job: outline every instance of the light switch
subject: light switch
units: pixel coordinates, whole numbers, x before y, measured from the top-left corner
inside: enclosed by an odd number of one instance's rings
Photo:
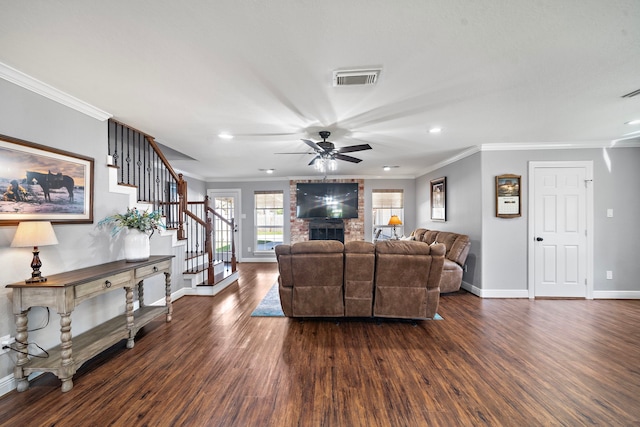
[[[613,209],[607,209],[607,217],[609,218],[613,217]]]

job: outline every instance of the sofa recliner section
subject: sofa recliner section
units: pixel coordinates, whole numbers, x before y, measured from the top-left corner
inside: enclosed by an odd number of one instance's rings
[[[295,243],[291,245],[277,245],[276,253],[280,275],[278,279],[281,304],[285,315],[289,317],[385,317],[419,319],[433,318],[438,306],[440,277],[444,261],[445,245],[428,245],[422,242],[408,241],[386,241],[375,244],[359,241],[348,242],[344,245],[337,241],[309,241]]]
[[[464,267],[471,245],[469,236],[452,232],[448,232],[418,228],[411,234],[416,241],[421,241],[430,245],[436,243],[441,243],[445,245],[446,250],[443,268],[440,283],[440,293],[456,292],[460,289],[463,277]]]
[[[345,317],[371,317],[372,315],[374,284],[375,252],[375,247],[373,243],[362,241],[351,241],[346,243],[344,248],[345,254],[345,274],[344,281],[345,303]]]
[[[432,318],[438,309],[440,291],[439,287],[444,260],[445,247],[441,243],[431,246],[409,241],[384,241],[376,243],[375,293],[374,317],[391,317],[417,319]]]

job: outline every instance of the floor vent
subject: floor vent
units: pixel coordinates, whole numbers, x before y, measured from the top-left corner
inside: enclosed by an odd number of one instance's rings
[[[339,70],[333,72],[333,86],[369,85],[376,84],[381,70],[379,69],[368,69],[364,70]]]

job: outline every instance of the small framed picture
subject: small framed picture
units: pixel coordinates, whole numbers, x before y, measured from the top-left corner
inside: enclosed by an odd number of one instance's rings
[[[496,176],[496,216],[503,218],[512,218],[521,216],[521,175],[516,175],[507,174]]]
[[[446,177],[442,177],[430,181],[430,190],[431,212],[431,221],[446,221]]]

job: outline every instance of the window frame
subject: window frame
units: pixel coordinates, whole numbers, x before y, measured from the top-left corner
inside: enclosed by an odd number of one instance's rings
[[[256,191],[254,193],[254,223],[253,242],[254,248],[253,253],[266,253],[273,254],[275,251],[275,246],[280,243],[283,243],[284,233],[284,192],[281,190]],[[263,237],[258,230],[267,228],[273,231],[279,229],[281,238],[278,240],[271,240],[272,246],[270,249],[259,249],[261,245],[266,244],[259,241],[261,241],[260,237]],[[281,204],[280,206],[259,207],[258,198],[260,196],[270,196],[268,195],[274,196],[275,201],[279,195],[280,196]],[[259,223],[260,211],[262,211],[262,216],[267,217],[266,211],[273,212],[274,222],[273,224]],[[274,233],[276,236],[278,233]]]

